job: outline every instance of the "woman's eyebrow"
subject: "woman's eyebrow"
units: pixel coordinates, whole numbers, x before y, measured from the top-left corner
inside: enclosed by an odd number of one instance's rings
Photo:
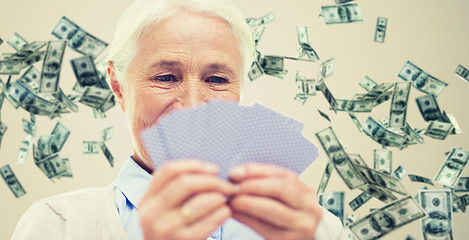
[[[182,65],[182,63],[178,61],[174,61],[162,60],[152,64],[150,67],[150,69],[168,68],[173,68],[178,67]]]
[[[217,71],[222,72],[229,74],[231,74],[235,72],[231,69],[233,68],[228,67],[226,64],[212,63],[207,66],[207,68],[213,71]]]

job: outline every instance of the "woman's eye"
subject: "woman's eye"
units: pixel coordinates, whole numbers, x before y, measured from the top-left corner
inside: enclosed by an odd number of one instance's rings
[[[156,76],[154,79],[161,82],[170,82],[177,81],[176,77],[173,75],[166,75],[162,76]]]
[[[205,81],[209,83],[219,84],[228,83],[228,80],[224,78],[220,77],[210,77]]]

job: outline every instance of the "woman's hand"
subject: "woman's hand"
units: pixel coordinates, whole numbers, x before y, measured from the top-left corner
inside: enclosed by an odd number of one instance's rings
[[[304,183],[299,180],[298,175],[290,171],[277,166],[258,164],[254,163],[236,167],[230,171],[230,180],[238,184],[237,194],[233,195],[229,203],[233,213],[233,217],[239,221],[245,224],[267,239],[314,239],[316,228],[322,216],[322,208],[318,205],[315,191]]]
[[[196,160],[182,160],[170,162],[154,173],[150,186],[139,204],[138,209],[140,216],[140,221],[145,239],[204,239],[228,218],[231,216],[231,211],[227,203],[227,196],[233,195],[234,185],[218,177],[218,168],[214,165]]]

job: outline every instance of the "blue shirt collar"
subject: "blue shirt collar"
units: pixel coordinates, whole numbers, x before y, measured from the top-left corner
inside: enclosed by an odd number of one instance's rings
[[[141,199],[148,188],[152,177],[152,175],[147,172],[136,163],[132,158],[133,157],[128,157],[123,164],[119,174],[115,182],[115,186],[119,189],[136,209]]]

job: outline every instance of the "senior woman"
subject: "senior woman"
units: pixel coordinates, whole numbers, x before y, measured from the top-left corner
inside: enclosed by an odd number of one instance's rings
[[[250,31],[243,17],[229,0],[138,0],[127,9],[118,23],[115,37],[110,49],[108,67],[110,84],[120,106],[127,116],[134,146],[134,153],[124,163],[116,181],[105,188],[83,189],[37,201],[23,216],[16,229],[14,239],[207,239],[342,239],[345,235],[339,220],[318,205],[315,191],[299,180],[297,175],[285,169],[273,165],[248,164],[231,169],[229,181],[217,177],[218,167],[195,159],[183,159],[171,162],[156,170],[145,150],[140,135],[142,130],[158,123],[159,119],[172,111],[197,105],[215,99],[239,101],[243,81],[251,64],[253,53],[253,43]]]

